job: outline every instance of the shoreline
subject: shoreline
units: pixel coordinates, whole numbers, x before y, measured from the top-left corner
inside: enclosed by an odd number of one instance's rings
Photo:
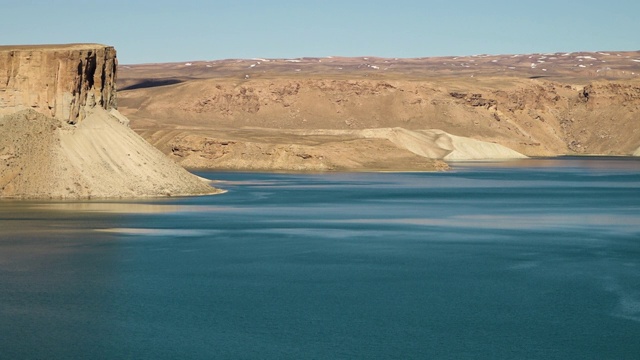
[[[269,174],[324,174],[357,173],[436,173],[449,171],[452,169],[438,170],[410,169],[403,169],[393,170],[369,168],[367,169],[335,169],[320,171],[322,170],[298,170],[292,169],[288,170],[276,169],[252,169],[246,168],[242,169],[232,168],[195,168],[185,167],[186,170],[198,176],[198,173],[213,173],[217,172],[224,173],[246,173]],[[570,155],[546,156],[532,156],[524,158],[510,158],[459,160],[441,160],[447,164],[452,165],[465,163],[470,164],[495,163],[506,163],[548,160],[594,159],[601,160],[611,159],[614,160],[636,160],[640,161],[640,157],[631,155],[600,155],[568,154]],[[216,182],[216,180],[211,181]]]

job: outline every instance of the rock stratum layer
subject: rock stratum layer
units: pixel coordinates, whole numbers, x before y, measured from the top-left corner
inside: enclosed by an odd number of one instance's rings
[[[152,146],[128,127],[128,120],[116,110],[116,53],[112,47],[95,44],[0,47],[0,198],[54,198],[59,199],[116,198],[192,195],[218,192],[199,178],[189,173]]]
[[[66,121],[73,124],[83,119],[87,111],[97,106],[107,110],[116,107],[116,89],[115,85],[117,62],[115,48],[95,44],[79,45],[45,46],[0,46],[0,107],[5,113],[25,108],[31,108],[45,115]]]
[[[640,52],[596,52],[405,59],[358,58],[245,59],[123,66],[120,75],[125,90],[119,93],[119,109],[132,120],[132,128],[161,150],[186,166],[228,169],[321,170],[426,170],[443,167],[430,159],[455,160],[500,159],[523,156],[598,155],[626,156],[640,153]]]

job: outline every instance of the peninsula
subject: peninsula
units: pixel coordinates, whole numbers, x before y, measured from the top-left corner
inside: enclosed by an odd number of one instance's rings
[[[45,198],[60,199],[121,198],[212,194],[218,191],[168,158],[129,128],[128,119],[118,112],[116,94],[117,59],[114,47],[97,44],[70,44],[66,45],[21,46],[0,46],[0,198]]]

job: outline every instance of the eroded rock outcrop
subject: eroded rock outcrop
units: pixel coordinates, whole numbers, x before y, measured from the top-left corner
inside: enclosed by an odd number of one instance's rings
[[[87,110],[97,106],[107,110],[116,107],[116,52],[113,47],[94,44],[78,44],[72,45],[26,46],[0,46],[0,108],[4,108],[5,113],[24,108],[31,108],[45,115],[66,121],[72,124],[82,120],[86,115]]]
[[[70,199],[95,198],[118,198],[209,194],[217,192],[213,187],[185,170],[145,141],[127,126],[128,120],[116,110],[116,53],[113,47],[94,44],[80,45],[65,45],[0,47],[0,198],[47,198]]]

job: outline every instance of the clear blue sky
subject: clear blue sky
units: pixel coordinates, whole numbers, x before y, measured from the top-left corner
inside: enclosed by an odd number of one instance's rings
[[[517,0],[390,0],[386,1],[334,0],[315,1],[295,0],[227,0],[223,1],[157,0],[153,1],[119,0],[0,0],[0,44],[18,44],[96,42],[116,46],[120,64],[261,57],[274,58],[341,55],[346,56],[413,57],[455,55],[532,53],[539,52],[615,50],[640,50],[640,0],[596,0],[552,0],[523,1]]]

